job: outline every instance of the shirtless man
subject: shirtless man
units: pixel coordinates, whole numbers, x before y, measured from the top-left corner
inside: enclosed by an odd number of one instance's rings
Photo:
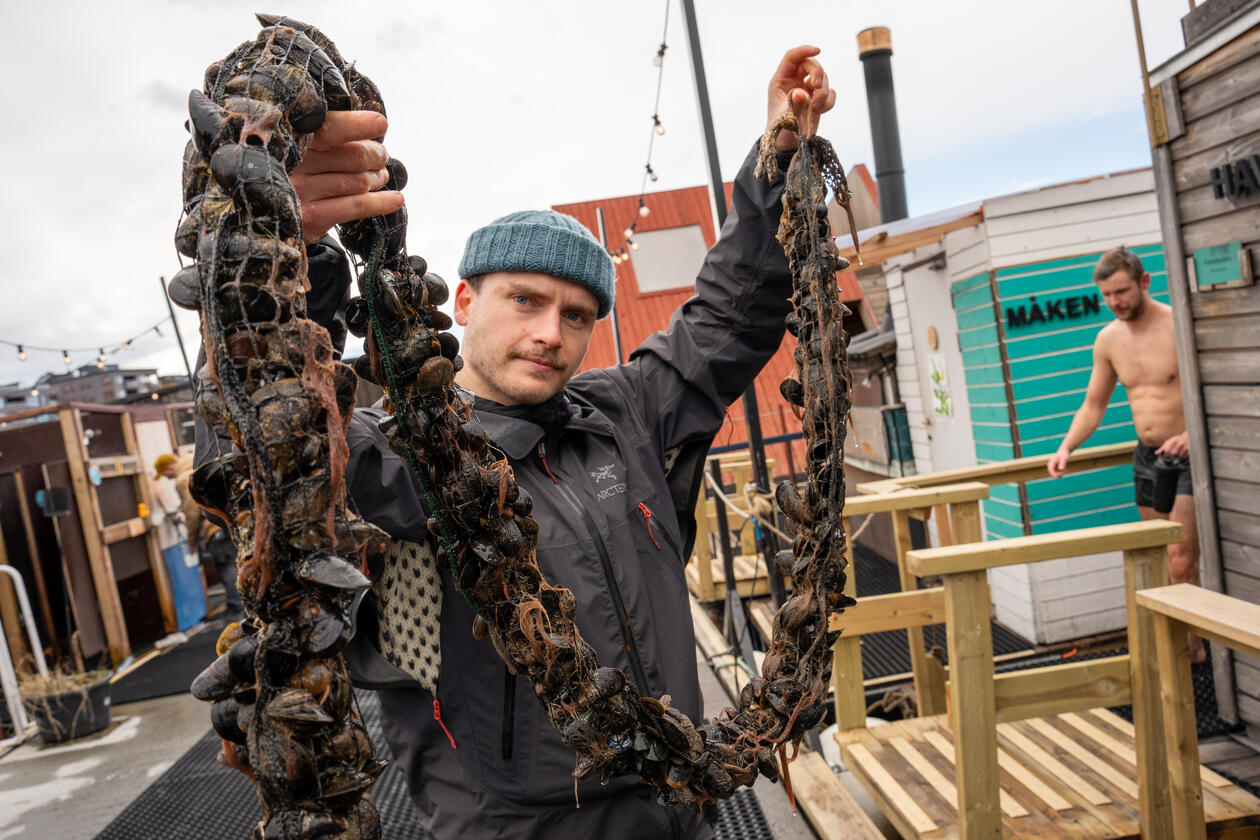
[[[1096,431],[1118,380],[1125,386],[1139,442],[1134,455],[1135,500],[1142,519],[1168,518],[1182,525],[1183,541],[1167,546],[1170,581],[1199,584],[1199,547],[1188,460],[1188,444],[1179,378],[1171,307],[1154,300],[1149,293],[1150,276],[1135,253],[1119,248],[1105,254],[1094,271],[1094,279],[1116,320],[1103,327],[1093,345],[1093,367],[1085,398],[1057,452],[1047,464],[1048,473],[1055,478],[1065,475],[1069,454]],[[1169,514],[1158,514],[1153,507],[1156,457],[1165,453],[1181,460],[1173,506]],[[1191,662],[1198,663],[1206,658],[1200,638],[1190,636]]]

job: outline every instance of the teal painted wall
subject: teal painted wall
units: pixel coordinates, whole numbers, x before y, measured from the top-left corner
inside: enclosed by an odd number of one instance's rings
[[[1092,343],[1100,328],[1113,318],[1098,294],[1091,275],[1101,253],[998,269],[991,284],[988,272],[956,282],[951,288],[965,370],[978,463],[1052,453],[1057,449],[1083,399],[1092,364]],[[1016,486],[995,487],[984,507],[985,529],[989,539],[1023,535],[1026,523],[1034,534],[1136,520],[1131,472],[1126,466],[1066,477],[1027,482],[1024,488],[1028,505],[1026,522]],[[1083,447],[1134,439],[1126,391],[1118,385],[1101,424]],[[1156,300],[1168,302],[1167,281],[1161,244],[1134,248],[1152,278],[1151,291]],[[1001,364],[1004,349],[1008,364]]]

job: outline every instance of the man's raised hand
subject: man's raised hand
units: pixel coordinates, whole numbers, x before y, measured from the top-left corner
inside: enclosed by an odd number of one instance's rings
[[[767,129],[773,127],[778,120],[794,106],[801,108],[808,102],[811,106],[809,130],[811,134],[817,131],[820,116],[834,106],[837,94],[830,87],[826,74],[821,65],[814,57],[820,53],[820,49],[814,46],[802,45],[788,50],[773,75],[769,85],[767,113]],[[784,151],[794,149],[798,143],[795,133],[784,131],[779,134],[776,143],[777,148]]]
[[[380,189],[386,184],[388,155],[383,145],[373,139],[385,133],[387,122],[384,116],[371,111],[330,111],[299,165],[290,176],[301,203],[304,242],[313,243],[319,239],[335,224],[386,214],[396,210],[405,203],[401,192]]]

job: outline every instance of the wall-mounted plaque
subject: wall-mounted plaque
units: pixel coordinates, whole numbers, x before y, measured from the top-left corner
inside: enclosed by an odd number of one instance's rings
[[[1192,289],[1201,292],[1250,285],[1254,280],[1249,251],[1243,248],[1239,241],[1197,249],[1187,260],[1187,267]]]

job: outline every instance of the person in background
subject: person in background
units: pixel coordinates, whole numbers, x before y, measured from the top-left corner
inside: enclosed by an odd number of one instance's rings
[[[1125,387],[1139,443],[1133,457],[1136,503],[1141,519],[1168,519],[1182,525],[1183,541],[1168,545],[1169,576],[1172,582],[1199,584],[1199,545],[1190,473],[1188,441],[1183,407],[1171,307],[1150,297],[1150,278],[1137,254],[1119,247],[1105,254],[1094,270],[1094,281],[1116,319],[1101,329],[1093,344],[1093,368],[1083,403],[1078,410],[1061,445],[1046,467],[1055,479],[1065,474],[1070,453],[1084,442],[1099,426],[1118,380]],[[1199,637],[1190,635],[1191,662],[1198,664],[1207,657]],[[1160,483],[1168,488],[1166,504],[1156,504]]]

